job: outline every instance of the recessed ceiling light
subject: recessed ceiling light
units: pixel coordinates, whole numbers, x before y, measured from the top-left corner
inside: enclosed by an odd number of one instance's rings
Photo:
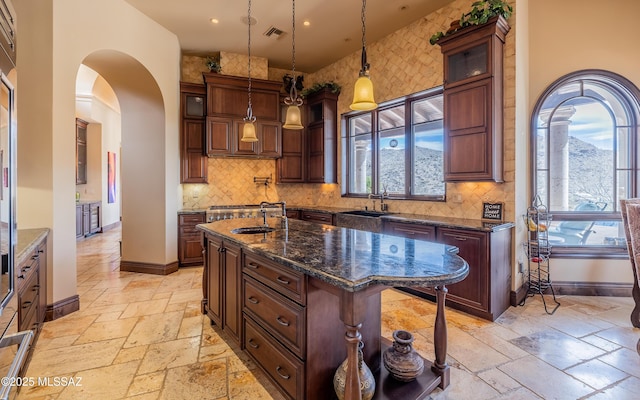
[[[310,21],[306,20],[304,22],[303,20],[303,24],[304,26],[308,26],[312,25],[310,23]]]
[[[212,18],[211,17],[210,22],[214,24],[218,24],[219,22],[219,20],[215,18]]]

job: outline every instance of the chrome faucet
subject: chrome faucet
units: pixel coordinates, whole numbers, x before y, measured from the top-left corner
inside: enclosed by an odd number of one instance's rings
[[[384,190],[380,195],[380,203],[381,211],[385,212],[388,211],[388,204],[386,203],[384,203],[384,199],[387,198],[389,198],[387,191],[386,186],[384,186]]]
[[[267,221],[267,211],[265,207],[280,206],[282,211],[281,221],[282,221],[283,226],[287,224],[286,207],[286,203],[285,201],[275,202],[268,202],[264,201],[260,203],[260,211],[262,212],[263,216],[263,224],[264,226],[268,226]]]
[[[372,211],[376,211],[376,201],[375,199],[372,201],[373,205]],[[368,198],[370,201],[375,195],[373,193],[369,193]]]

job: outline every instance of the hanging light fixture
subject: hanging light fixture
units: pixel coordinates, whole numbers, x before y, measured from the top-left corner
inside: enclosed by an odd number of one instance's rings
[[[366,0],[363,0],[362,5],[361,19],[362,21],[362,45],[361,68],[359,75],[354,88],[354,92],[353,103],[349,106],[353,110],[360,110],[362,111],[375,109],[377,107],[374,98],[373,84],[369,77],[369,68],[370,66],[367,61],[365,41],[365,24]]]
[[[243,118],[244,122],[243,133],[241,140],[243,142],[258,142],[255,125],[256,117],[253,115],[251,99],[251,83],[252,85],[251,76],[251,27],[252,23],[251,14],[251,0],[248,0],[248,16],[247,20],[248,28],[248,101],[247,116]]]
[[[286,129],[299,130],[304,128],[302,124],[300,108],[299,107],[303,104],[303,100],[298,95],[296,85],[295,60],[295,0],[292,0],[292,82],[289,94],[289,96],[284,99],[284,103],[288,105],[285,122],[283,126]]]

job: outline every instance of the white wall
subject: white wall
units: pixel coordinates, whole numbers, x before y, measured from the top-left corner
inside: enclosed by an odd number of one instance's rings
[[[637,42],[639,38],[637,17],[640,13],[640,2],[636,0],[617,0],[604,3],[598,0],[527,0],[529,11],[529,71],[528,114],[530,119],[531,112],[539,97],[550,84],[568,73],[585,69],[603,69],[622,75],[640,87],[640,54]],[[596,259],[592,260],[572,259],[553,259],[551,267],[552,279],[556,281],[581,282],[632,283],[633,279],[629,260],[616,260]],[[517,0],[518,8],[523,0]],[[517,221],[521,226],[523,221]]]
[[[51,230],[48,304],[76,296],[75,221],[75,158],[68,155],[75,153],[75,82],[80,65],[84,62],[110,81],[111,76],[118,84],[113,86],[122,106],[123,154],[127,139],[147,144],[146,150],[139,146],[130,163],[131,176],[127,176],[124,153],[122,159],[122,180],[128,181],[128,189],[122,188],[132,198],[128,204],[123,198],[123,238],[128,244],[123,243],[123,260],[163,264],[177,262],[177,221],[179,177],[179,73],[180,51],[177,37],[121,0],[58,0],[51,2],[20,0],[16,5],[18,20],[18,72],[22,85],[19,89],[18,105],[20,112],[18,119],[20,143],[32,143],[30,147],[22,146],[18,156],[18,228],[47,227]],[[108,56],[118,54],[114,61]]]
[[[121,177],[120,170],[120,153],[122,125],[121,120],[120,106],[115,93],[109,84],[101,76],[91,69],[82,65],[78,72],[76,84],[76,116],[90,123],[88,127],[88,175],[87,184],[76,185],[76,190],[80,192],[80,200],[98,200],[102,202],[101,214],[102,220],[102,226],[112,225],[120,220],[121,212],[121,200],[122,196],[120,188]],[[116,201],[108,204],[107,181],[107,152],[112,152],[116,154]]]

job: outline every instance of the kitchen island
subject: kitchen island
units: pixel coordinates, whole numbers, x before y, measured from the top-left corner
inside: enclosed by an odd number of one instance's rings
[[[444,389],[449,385],[449,368],[446,363],[446,321],[444,315],[445,286],[463,280],[469,272],[468,264],[456,254],[456,248],[436,243],[294,220],[271,218],[266,221],[275,230],[264,233],[232,233],[239,228],[245,228],[261,223],[253,219],[233,219],[198,225],[198,229],[204,232],[205,264],[203,279],[203,312],[256,361],[286,397],[298,399],[325,399],[335,397],[332,380],[335,371],[345,358],[349,360],[346,378],[345,399],[360,399],[360,383],[357,368],[359,342],[364,342],[364,360],[376,377],[376,398],[422,398],[438,386]],[[388,376],[380,361],[382,351],[387,344],[381,339],[380,294],[387,287],[434,287],[437,294],[437,311],[434,333],[435,361],[416,381],[406,384],[399,383]]]

